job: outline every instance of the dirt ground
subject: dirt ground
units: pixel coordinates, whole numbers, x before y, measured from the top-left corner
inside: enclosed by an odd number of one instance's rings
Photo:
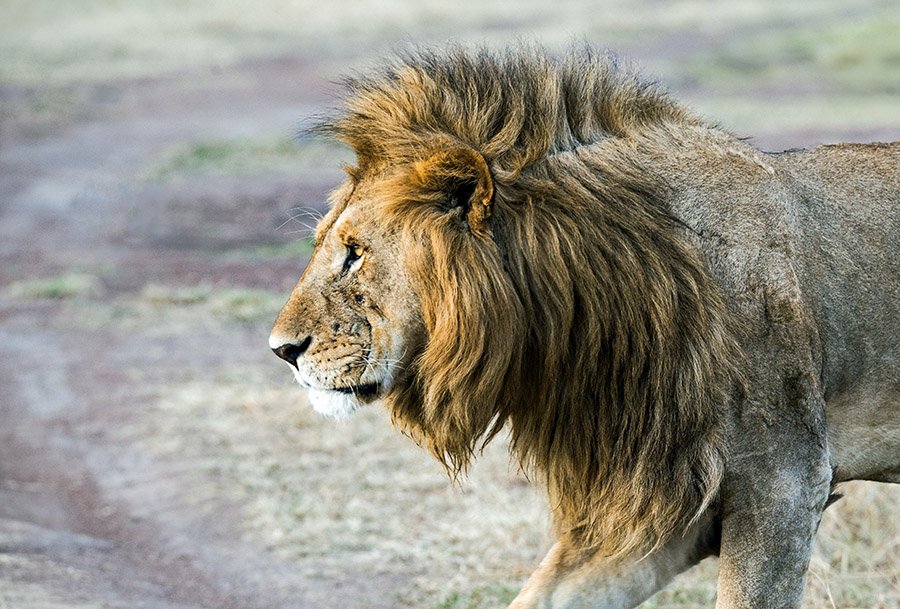
[[[202,480],[181,459],[149,459],[131,441],[154,432],[144,420],[148,404],[187,371],[270,362],[260,326],[225,333],[181,326],[177,335],[149,336],[144,328],[122,328],[101,319],[96,325],[70,319],[72,297],[92,304],[141,290],[146,285],[223,285],[287,290],[304,262],[228,260],[214,254],[250,243],[271,242],[288,209],[301,200],[320,200],[330,183],[319,179],[220,179],[170,185],[134,182],[147,160],[164,148],[216,133],[218,138],[288,129],[322,102],[317,76],[301,61],[270,61],[238,67],[226,78],[195,87],[183,76],[86,91],[88,117],[71,124],[30,127],[18,116],[3,129],[0,241],[0,284],[81,271],[87,279],[59,298],[5,298],[0,306],[0,417],[0,607],[338,607],[335,596],[364,594],[374,606],[394,607],[387,577],[372,587],[373,573],[353,573],[337,579],[310,575],[235,536],[235,498],[217,496],[214,481]],[[184,209],[190,203],[191,209],[174,218],[172,209]]]
[[[89,608],[377,608],[427,606],[455,609],[498,606],[507,601],[549,544],[544,500],[506,460],[502,441],[462,488],[451,487],[435,464],[392,430],[382,413],[365,413],[341,426],[314,418],[267,346],[268,325],[307,261],[306,229],[339,179],[340,152],[326,143],[289,140],[296,129],[332,106],[339,74],[384,52],[388,35],[338,49],[265,49],[234,60],[153,71],[41,81],[10,74],[0,79],[0,609]],[[840,140],[900,140],[898,56],[892,45],[881,53],[893,63],[872,67],[867,56],[843,55],[826,79],[789,59],[809,40],[809,16],[788,11],[773,21],[757,18],[738,41],[733,28],[682,19],[630,39],[601,28],[581,35],[608,33],[622,53],[669,77],[677,94],[706,114],[722,111],[729,126],[769,150]],[[861,525],[826,524],[826,547],[814,559],[816,595],[842,607],[898,607],[900,589],[897,491],[873,486],[853,487],[845,515]],[[859,19],[863,32],[827,44],[853,51],[888,5],[829,3],[821,22]],[[710,606],[715,564],[658,602],[658,607]],[[522,33],[541,14],[531,7],[515,21],[494,14],[466,31],[497,41]],[[790,32],[789,53],[767,56],[745,55],[755,36]],[[841,577],[853,578],[854,585],[836,591]]]

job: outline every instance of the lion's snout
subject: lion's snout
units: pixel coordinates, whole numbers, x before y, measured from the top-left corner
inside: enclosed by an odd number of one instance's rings
[[[270,336],[270,346],[275,354],[295,368],[297,368],[297,359],[306,352],[312,342],[312,337],[308,336],[297,342],[287,341],[286,343],[274,334]]]

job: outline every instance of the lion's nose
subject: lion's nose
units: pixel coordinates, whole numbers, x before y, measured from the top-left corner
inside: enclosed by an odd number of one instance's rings
[[[312,341],[312,336],[308,336],[299,343],[285,343],[276,347],[272,347],[273,352],[279,357],[296,367],[297,366],[296,361],[308,348]]]

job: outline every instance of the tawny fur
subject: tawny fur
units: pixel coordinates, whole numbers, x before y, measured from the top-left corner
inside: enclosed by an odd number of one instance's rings
[[[392,166],[408,168],[392,175],[381,192],[383,221],[404,233],[427,339],[405,382],[385,398],[397,423],[424,444],[455,473],[465,469],[474,453],[508,424],[514,452],[527,469],[546,481],[559,535],[610,557],[648,551],[688,525],[717,495],[723,472],[722,424],[726,405],[739,389],[736,329],[718,289],[664,203],[667,186],[633,159],[629,150],[653,140],[639,137],[645,129],[700,123],[661,92],[617,68],[614,62],[584,49],[558,61],[537,50],[500,56],[484,53],[414,54],[376,76],[350,80],[346,113],[323,126],[357,151],[358,166],[349,170],[358,180]],[[455,216],[441,209],[445,181],[466,181],[465,163],[428,167],[438,152],[457,149],[476,150],[485,160],[494,183],[470,186],[493,200],[486,219],[472,228],[475,238],[448,228]]]

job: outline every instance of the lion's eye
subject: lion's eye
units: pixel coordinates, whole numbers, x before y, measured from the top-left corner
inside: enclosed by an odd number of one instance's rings
[[[361,258],[364,252],[364,248],[360,245],[356,244],[349,244],[346,246],[347,252],[343,266],[343,271],[347,272],[354,262],[355,262]]]

